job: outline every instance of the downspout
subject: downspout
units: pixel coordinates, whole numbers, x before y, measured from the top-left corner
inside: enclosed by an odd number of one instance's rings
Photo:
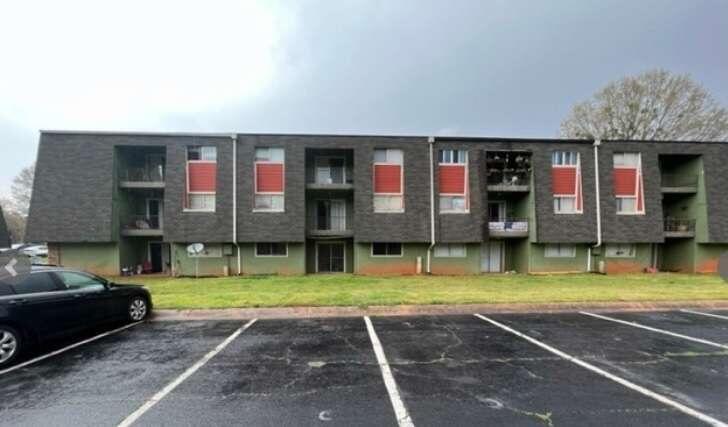
[[[231,140],[233,144],[233,182],[232,186],[233,198],[232,196],[233,204],[233,225],[232,230],[233,243],[236,247],[237,263],[237,273],[238,275],[242,274],[241,268],[242,264],[240,248],[237,239],[237,134],[231,134]]]
[[[595,185],[596,207],[597,233],[597,242],[592,248],[597,248],[601,247],[602,243],[601,213],[600,188],[600,178],[598,149],[602,142],[596,138],[593,144],[594,152],[595,174]],[[591,273],[591,253],[592,247],[590,247],[588,257],[588,267],[587,271]]]
[[[430,229],[431,234],[430,238],[431,242],[427,250],[427,273],[431,274],[431,254],[436,242],[435,231],[435,218],[434,195],[434,175],[433,154],[435,138],[431,136],[428,137],[429,149],[430,184]]]

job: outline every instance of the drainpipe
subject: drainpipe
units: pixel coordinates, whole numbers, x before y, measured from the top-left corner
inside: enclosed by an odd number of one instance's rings
[[[431,136],[428,137],[429,149],[430,184],[430,214],[431,242],[427,250],[427,274],[431,273],[431,254],[436,242],[435,237],[435,218],[434,195],[434,175],[433,154],[435,138]]]
[[[595,185],[596,207],[597,233],[597,242],[592,248],[600,248],[602,244],[601,211],[600,190],[599,158],[598,153],[601,142],[599,139],[595,139],[593,144],[594,152],[595,174]],[[588,272],[591,272],[591,253],[592,247],[590,247],[588,255]]]
[[[233,243],[236,247],[237,263],[237,274],[240,276],[242,263],[240,249],[237,239],[237,134],[231,134],[231,141],[233,144],[233,157],[232,155],[233,163],[233,183],[232,187],[233,197],[232,196],[233,204],[233,225],[232,230]]]

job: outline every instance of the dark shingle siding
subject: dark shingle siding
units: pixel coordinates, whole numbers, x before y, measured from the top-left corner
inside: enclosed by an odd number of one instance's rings
[[[116,219],[112,214],[114,192],[114,148],[120,146],[166,146],[167,166],[164,225],[166,242],[216,242],[232,240],[232,144],[229,135],[167,135],[68,133],[42,133],[28,226],[28,241],[73,242],[106,242],[118,240]],[[430,242],[429,150],[426,137],[306,135],[261,135],[239,134],[237,174],[238,190],[238,242],[273,241],[301,242],[305,240],[306,224],[305,149],[349,149],[354,153],[354,240],[363,242],[378,241]],[[443,242],[476,242],[487,239],[487,198],[484,161],[487,151],[516,150],[531,152],[534,178],[533,194],[537,227],[536,242],[590,243],[596,241],[595,174],[593,148],[590,141],[580,141],[455,138],[437,138],[434,148],[433,165],[437,174],[437,149],[466,148],[470,153],[470,214],[435,215],[437,240]],[[710,242],[728,242],[728,174],[724,172],[728,159],[728,145],[692,143],[610,142],[603,143],[600,149],[601,205],[604,240],[618,242],[663,242],[660,179],[657,155],[668,153],[702,154],[708,201]],[[187,145],[214,145],[218,147],[217,204],[215,213],[183,213],[185,185],[185,154]],[[285,213],[253,213],[253,168],[254,148],[264,146],[285,148],[286,158]],[[372,163],[374,148],[398,148],[404,150],[405,184],[405,212],[400,214],[374,213],[372,197]],[[639,151],[644,155],[646,215],[636,216],[617,215],[612,186],[612,155],[613,151]],[[577,215],[558,215],[554,213],[551,186],[551,153],[556,150],[580,152],[583,178],[584,213]],[[437,175],[435,177],[435,203],[438,203]]]

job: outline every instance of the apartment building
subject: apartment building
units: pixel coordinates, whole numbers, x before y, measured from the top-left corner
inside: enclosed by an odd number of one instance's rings
[[[125,268],[178,275],[289,274],[349,272],[364,274],[471,274],[509,272],[639,272],[649,268],[671,271],[715,272],[719,255],[728,249],[728,144],[720,143],[393,136],[61,132],[41,131],[35,182],[28,224],[28,241],[48,242],[50,260],[60,264],[114,276]],[[185,248],[192,243],[204,243],[204,251],[191,256]]]

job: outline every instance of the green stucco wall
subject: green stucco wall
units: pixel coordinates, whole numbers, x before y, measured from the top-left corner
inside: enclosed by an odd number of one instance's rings
[[[288,243],[288,257],[255,257],[255,244],[251,243],[240,244],[242,259],[242,266],[243,274],[271,274],[292,275],[305,274],[306,270],[306,252],[304,243]]]
[[[81,270],[104,276],[111,276],[120,274],[119,253],[119,249],[116,243],[59,243],[57,244],[49,244],[57,247],[58,253],[58,263],[65,267]]]
[[[637,273],[642,272],[647,268],[652,266],[652,244],[635,244],[635,257],[611,257],[607,256],[607,246],[610,244],[605,242],[598,252],[598,255],[593,256],[592,271],[599,271],[600,263],[604,263],[604,272],[608,274],[627,273]]]
[[[532,244],[530,251],[530,273],[561,272],[584,272],[587,268],[587,256],[588,246],[577,244],[575,257],[571,258],[546,258],[544,255],[546,244]]]
[[[461,258],[451,257],[435,257],[433,249],[432,266],[432,274],[441,275],[457,275],[480,274],[480,244],[466,244],[466,256]],[[423,270],[426,270],[426,252],[423,260]],[[424,246],[426,251],[427,245]]]
[[[195,258],[189,256],[186,249],[188,245],[187,243],[176,243],[171,245],[171,255],[173,274],[177,276],[194,276],[198,274],[201,276],[222,276],[226,274],[226,266],[229,274],[236,274],[237,264],[237,259],[234,246],[233,247],[233,255],[229,256],[224,255],[220,257],[205,257]],[[222,245],[210,243],[209,245]]]
[[[426,267],[426,254],[428,245],[419,243],[403,244],[403,252],[402,256],[394,257],[371,257],[371,243],[355,243],[355,249],[354,253],[355,263],[355,271],[359,274],[384,275],[393,275],[416,274],[417,257],[421,257],[422,261],[422,270],[424,271]]]
[[[697,244],[695,250],[695,267],[694,272],[703,273],[715,273],[718,269],[718,258],[724,253],[728,252],[728,244]]]

